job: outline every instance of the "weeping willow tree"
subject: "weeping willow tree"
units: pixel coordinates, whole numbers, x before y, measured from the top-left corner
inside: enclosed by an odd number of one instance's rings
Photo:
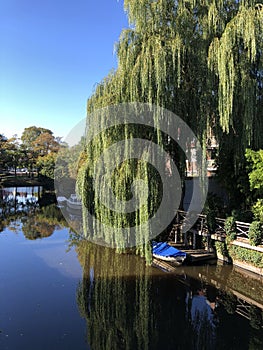
[[[240,1],[221,0],[215,1],[195,0],[183,1],[165,0],[151,1],[124,0],[124,5],[131,25],[129,29],[123,30],[116,48],[118,59],[118,68],[107,76],[97,87],[94,93],[88,100],[88,113],[110,104],[135,101],[152,103],[166,108],[176,113],[189,124],[201,139],[206,135],[208,125],[216,127],[215,132],[228,135],[232,132],[238,134],[243,145],[251,144],[257,147],[261,145],[260,135],[262,128],[260,117],[262,113],[263,41],[262,37],[263,21],[263,4],[257,1],[246,0]],[[243,149],[236,148],[236,157]]]
[[[219,176],[234,199],[231,206],[240,208],[242,204],[245,208],[245,200],[239,190],[241,187],[244,192],[248,184],[246,172],[245,158],[246,148],[249,147],[256,150],[263,147],[261,134],[262,134],[263,97],[262,93],[263,63],[262,49],[263,47],[262,31],[263,27],[263,5],[249,1],[240,2],[237,14],[228,22],[224,31],[220,37],[215,37],[209,47],[208,58],[208,66],[214,74],[217,84],[217,117],[216,122],[220,127],[217,132],[220,144],[219,161]],[[238,186],[233,186],[233,180]]]
[[[219,163],[227,178],[238,176],[243,168],[246,147],[257,148],[262,147],[262,131],[263,99],[262,92],[263,64],[262,59],[263,41],[262,37],[263,21],[263,5],[259,2],[248,0],[239,1],[221,0],[193,0],[185,1],[163,0],[125,0],[124,5],[130,24],[128,29],[123,30],[116,48],[119,66],[98,84],[87,105],[88,115],[92,115],[101,108],[126,102],[139,102],[153,104],[167,109],[177,114],[188,124],[204,146],[207,138],[207,131],[210,126],[220,142]],[[97,144],[88,144],[86,150],[87,158],[85,166],[81,169],[78,182],[79,192],[85,203],[91,200],[88,193],[90,177],[89,171],[102,146],[107,145],[108,139],[117,140],[119,131],[115,129],[109,134],[102,134]],[[185,158],[178,156],[178,151],[171,152],[177,164],[183,169]],[[170,142],[164,137],[157,137],[157,143],[161,145]],[[125,174],[134,172],[134,165],[129,164],[129,172],[125,166]],[[120,186],[121,196],[126,197],[126,186]],[[150,250],[139,249],[142,256]],[[150,182],[146,171],[146,181]],[[88,125],[92,121],[88,119]]]

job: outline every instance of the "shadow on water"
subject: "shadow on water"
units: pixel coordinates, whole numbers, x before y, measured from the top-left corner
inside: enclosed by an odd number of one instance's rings
[[[259,349],[263,347],[262,328],[262,309],[252,304],[247,303],[239,297],[230,292],[230,286],[222,290],[208,279],[212,276],[216,280],[232,278],[232,274],[237,280],[238,276],[227,268],[226,275],[223,267],[211,266],[205,269],[212,272],[206,277],[201,267],[178,269],[178,274],[165,273],[157,269],[145,266],[144,261],[136,256],[116,254],[109,248],[102,247],[77,239],[76,248],[79,260],[83,268],[83,278],[77,289],[77,302],[81,316],[86,319],[87,327],[87,340],[91,349],[226,349]],[[248,314],[240,316],[238,310],[246,305]]]

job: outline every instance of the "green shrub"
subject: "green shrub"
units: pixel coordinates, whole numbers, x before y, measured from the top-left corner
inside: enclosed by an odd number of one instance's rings
[[[249,240],[251,245],[256,246],[260,244],[261,244],[262,238],[263,238],[262,229],[260,221],[253,221],[250,226],[249,231]]]
[[[226,235],[231,241],[235,239],[236,237],[236,225],[235,218],[233,216],[229,216],[225,221],[224,227],[225,229]]]
[[[254,215],[257,221],[258,219],[262,224],[263,222],[263,199],[258,199],[256,203],[253,205],[252,210]]]
[[[229,257],[229,255],[226,243],[224,242],[216,241],[215,244],[216,252],[219,253],[225,257]]]
[[[256,267],[263,268],[263,253],[246,248],[241,247],[233,245],[228,245],[229,251],[229,255],[230,255],[232,259],[236,259],[252,265]]]

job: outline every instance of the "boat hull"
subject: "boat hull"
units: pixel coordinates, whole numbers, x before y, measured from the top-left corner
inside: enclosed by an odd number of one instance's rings
[[[65,205],[67,201],[67,198],[62,196],[58,197],[57,196],[57,201],[58,205]]]
[[[82,204],[80,203],[70,202],[68,199],[67,204],[70,209],[80,210],[82,208]]]
[[[82,209],[82,204],[80,200],[78,198],[76,194],[71,194],[70,198],[68,199],[67,200],[67,204],[68,208],[78,210]]]
[[[178,266],[182,265],[185,259],[186,258],[180,257],[166,257],[155,254],[153,254],[153,257],[159,260],[161,260],[174,263],[175,264]]]

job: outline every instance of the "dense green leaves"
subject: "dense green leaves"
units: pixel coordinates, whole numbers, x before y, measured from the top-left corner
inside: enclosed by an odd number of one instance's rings
[[[254,151],[248,148],[246,152],[247,166],[248,174],[250,187],[250,191],[249,195],[251,199],[252,208],[255,218],[263,223],[263,150]]]
[[[249,170],[249,178],[250,186],[251,190],[256,190],[258,195],[263,195],[263,150],[256,151],[250,150],[252,149],[247,149],[246,154],[246,158],[249,164],[248,168]]]
[[[249,231],[249,240],[251,245],[257,245],[261,244],[261,243],[263,236],[262,226],[260,222],[261,221],[253,221],[250,226]]]
[[[231,241],[235,239],[236,235],[236,222],[234,217],[233,216],[229,216],[225,221],[224,227],[226,234],[226,235]]]
[[[107,76],[96,88],[87,105],[89,114],[103,107],[124,102],[145,102],[164,107],[180,116],[192,129],[205,146],[207,131],[210,127],[220,143],[218,161],[221,178],[232,192],[233,182],[237,183],[237,177],[245,166],[245,149],[249,146],[253,148],[263,147],[262,130],[263,101],[262,90],[263,62],[262,56],[263,48],[262,32],[263,26],[263,14],[262,5],[251,0],[233,1],[228,0],[210,1],[196,0],[182,1],[162,0],[158,1],[144,0],[124,0],[124,6],[128,16],[130,27],[122,32],[116,48],[119,66]],[[87,149],[87,171],[93,160],[94,149]],[[184,167],[185,158],[173,157],[180,168]],[[239,199],[239,189],[236,185],[233,198]],[[85,180],[82,184],[85,189]],[[86,176],[82,173],[82,178]],[[175,150],[174,155],[178,154]]]

